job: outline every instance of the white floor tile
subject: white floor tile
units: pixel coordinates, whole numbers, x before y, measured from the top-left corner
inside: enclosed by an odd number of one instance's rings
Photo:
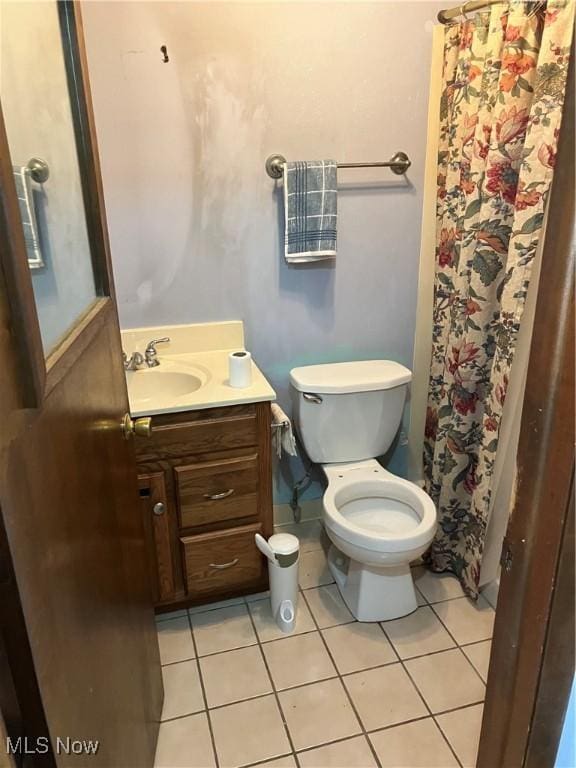
[[[370,734],[369,737],[376,751],[382,768],[459,768],[457,761],[437,726],[432,718],[415,721]]]
[[[458,710],[438,716],[436,720],[462,763],[463,768],[475,768],[479,743],[483,710],[482,704],[476,706]]]
[[[376,762],[365,736],[358,736],[304,752],[299,752],[298,757],[301,768],[376,768]]]
[[[428,712],[419,694],[401,664],[397,663],[380,668],[345,676],[343,679],[366,730],[373,730],[420,717],[426,716]]]
[[[397,658],[386,636],[378,624],[354,622],[324,629],[322,633],[340,673],[345,674],[365,669],[395,662]]]
[[[293,689],[281,691],[278,695],[296,751],[321,745],[333,740],[355,735],[361,733],[361,728],[342,685],[337,678]]]
[[[462,647],[464,653],[476,669],[484,681],[487,682],[488,673],[492,642],[490,640]]]
[[[299,560],[299,584],[303,589],[307,589],[327,584],[333,583],[334,581],[327,564],[326,557],[322,549],[301,553]]]
[[[248,611],[248,607],[243,604],[208,611],[192,615],[191,619],[198,653],[201,656],[255,644],[257,640]]]
[[[298,635],[264,644],[263,649],[270,672],[277,690],[305,684],[336,676],[337,672],[326,649],[319,631],[302,635]]]
[[[157,629],[161,663],[165,664],[192,659],[195,657],[195,653],[189,621],[187,616],[186,616],[157,623]]]
[[[267,642],[273,640],[284,638],[287,636],[278,626],[272,615],[271,609],[270,598],[249,603],[249,608],[253,618],[257,633],[261,642]],[[292,634],[299,634],[315,630],[315,625],[309,610],[305,601],[299,594],[296,615],[296,623]]]
[[[318,625],[321,629],[354,621],[354,618],[345,604],[336,585],[332,584],[305,591],[305,598]]]
[[[268,674],[258,646],[249,647],[200,658],[200,667],[205,689],[208,707],[214,707],[228,704],[272,692],[272,688]]]
[[[201,713],[192,716],[161,723],[160,727],[155,760],[155,768],[214,768],[216,764],[213,751],[207,717],[205,713]]]
[[[455,647],[454,642],[436,615],[430,607],[424,605],[411,614],[391,621],[382,622],[381,625],[401,659],[405,659]]]
[[[414,574],[416,586],[429,603],[434,603],[464,596],[462,588],[459,581],[455,575],[448,573],[434,573],[423,567],[419,567]]]
[[[405,665],[410,675],[433,713],[464,706],[484,700],[485,687],[479,677],[459,648],[423,657],[407,660]]]
[[[479,596],[478,601],[474,602],[466,597],[441,603],[434,606],[435,611],[448,630],[460,645],[486,640],[492,637],[495,615],[494,610],[483,597]]]
[[[164,691],[164,701],[162,715],[162,720],[188,715],[201,711],[205,708],[196,660],[167,665],[162,668]]]
[[[216,709],[211,711],[211,719],[216,747],[221,768],[232,768],[270,759],[289,753],[291,749],[274,695],[270,695]]]

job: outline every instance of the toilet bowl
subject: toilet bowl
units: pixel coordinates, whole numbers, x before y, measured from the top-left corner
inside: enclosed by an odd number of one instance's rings
[[[409,564],[426,551],[434,536],[437,517],[434,505],[429,496],[415,484],[394,475],[383,467],[375,457],[384,455],[391,445],[400,425],[411,371],[396,362],[385,360],[373,360],[308,366],[292,369],[290,378],[295,427],[311,461],[321,464],[329,484],[323,498],[323,514],[326,531],[332,544],[328,556],[329,566],[344,600],[354,616],[361,621],[382,621],[397,618],[415,610],[418,605]]]
[[[435,533],[437,517],[434,505],[429,496],[414,484],[398,477],[386,470],[374,459],[355,463],[322,465],[329,485],[323,497],[323,521],[332,546],[328,556],[328,564],[347,606],[359,621],[382,621],[400,617],[416,610],[417,602],[409,564],[422,555],[429,546]]]

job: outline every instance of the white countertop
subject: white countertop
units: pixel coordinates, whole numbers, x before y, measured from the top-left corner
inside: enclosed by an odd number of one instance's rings
[[[240,389],[228,385],[228,354],[245,348],[242,323],[235,321],[224,323],[215,323],[144,328],[122,331],[123,347],[129,358],[134,351],[143,352],[149,340],[169,336],[171,343],[157,344],[159,366],[126,372],[131,413],[133,417],[275,400],[276,394],[256,364],[252,360],[252,381],[250,386]]]

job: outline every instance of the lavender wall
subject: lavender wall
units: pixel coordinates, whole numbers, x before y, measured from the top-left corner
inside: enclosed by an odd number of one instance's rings
[[[248,347],[276,389],[281,403],[288,407],[287,376],[291,367],[308,363],[386,357],[411,365],[415,319],[432,27],[440,2],[393,2],[113,2],[85,3],[83,9],[115,276],[123,327],[230,319],[244,320]],[[338,160],[365,161],[386,159],[399,149],[408,152],[413,164],[405,180],[385,170],[342,170],[339,174],[339,254],[335,265],[286,266],[281,255],[282,231],[281,189],[264,172],[266,156],[277,151],[292,159],[333,157]],[[404,450],[396,448],[390,467],[402,472]],[[297,463],[283,470],[286,482],[301,469]],[[160,46],[166,44],[171,62],[162,64]],[[287,497],[281,481],[277,498]],[[318,485],[308,492],[318,496]]]

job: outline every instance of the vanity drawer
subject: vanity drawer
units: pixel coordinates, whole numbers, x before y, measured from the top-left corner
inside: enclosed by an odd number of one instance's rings
[[[216,593],[250,586],[258,583],[264,575],[264,558],[256,547],[254,538],[256,533],[261,533],[261,525],[256,524],[239,528],[229,529],[224,531],[181,538],[182,554],[186,586],[189,596],[195,597],[212,592]]]
[[[174,467],[175,485],[181,527],[185,528],[202,526],[225,521],[235,521],[252,517],[256,518],[258,514],[258,454],[254,453],[244,456]]]
[[[192,454],[200,454],[239,449],[258,445],[258,439],[256,409],[254,404],[243,406],[232,406],[193,412],[160,415],[152,416],[152,434],[146,438],[137,438],[135,442],[138,461],[168,460]]]

